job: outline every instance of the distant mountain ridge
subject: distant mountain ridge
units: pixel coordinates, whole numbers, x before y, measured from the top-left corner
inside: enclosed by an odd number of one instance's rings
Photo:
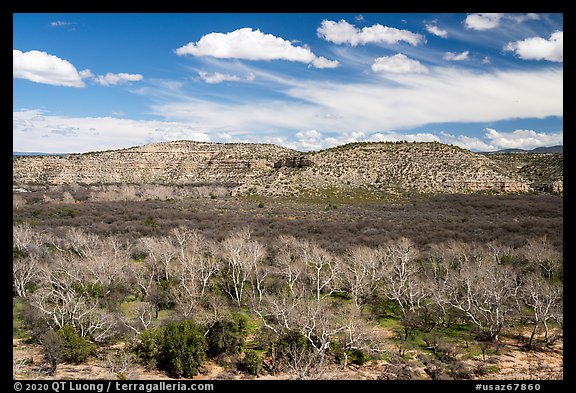
[[[563,145],[554,145],[556,146],[543,147],[539,147],[529,150],[513,148],[487,152],[481,152],[481,154],[491,154],[514,153],[536,153],[540,154],[553,153],[563,153]]]
[[[29,183],[66,184],[74,183],[87,184],[120,183],[147,184],[180,184],[207,183],[234,184],[231,195],[294,196],[308,198],[348,197],[352,198],[369,196],[377,199],[384,195],[400,195],[411,193],[525,192],[539,190],[563,192],[562,154],[478,154],[456,146],[433,142],[363,142],[351,143],[315,152],[304,153],[272,144],[222,143],[175,141],[115,150],[65,155],[13,156],[13,186],[20,187]],[[526,155],[534,158],[518,160]],[[547,159],[535,161],[539,156]]]
[[[67,153],[54,153],[36,152],[13,152],[13,156],[56,156],[67,155]]]

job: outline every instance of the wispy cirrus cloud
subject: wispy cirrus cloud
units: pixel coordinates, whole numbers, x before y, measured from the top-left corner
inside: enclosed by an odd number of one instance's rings
[[[215,72],[211,74],[204,71],[199,71],[198,73],[201,80],[209,84],[216,84],[221,83],[227,81],[251,81],[255,80],[255,73],[250,73],[244,77],[242,77],[232,74],[226,74],[218,72]]]
[[[77,25],[77,22],[61,21],[52,21],[51,23],[50,21],[50,26],[54,28],[57,27],[62,27],[66,26]]]
[[[205,133],[197,131],[193,125],[166,121],[140,120],[125,119],[114,117],[71,117],[53,115],[42,110],[34,109],[13,112],[13,151],[40,151],[49,153],[78,152],[124,148],[143,144],[182,139],[187,139],[201,141],[210,141],[210,137]]]
[[[428,73],[384,73],[370,81],[359,83],[315,81],[282,81],[282,96],[276,99],[236,101],[203,99],[174,100],[153,105],[151,112],[167,120],[195,124],[202,131],[214,130],[219,131],[234,130],[255,133],[313,129],[319,132],[345,132],[358,131],[369,133],[389,130],[413,128],[433,123],[458,122],[489,122],[517,118],[543,118],[549,116],[563,116],[563,70],[555,68],[526,71],[479,72],[475,70],[431,67]]]

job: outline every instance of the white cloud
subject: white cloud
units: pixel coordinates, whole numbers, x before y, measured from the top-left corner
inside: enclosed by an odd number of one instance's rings
[[[225,59],[232,58],[248,60],[285,60],[305,63],[320,68],[335,67],[338,63],[331,63],[326,59],[317,57],[307,46],[294,46],[291,42],[270,34],[264,34],[258,29],[242,28],[228,33],[212,33],[202,36],[199,41],[195,43],[191,42],[175,50],[176,54],[180,55],[206,56]]]
[[[39,151],[51,153],[78,152],[125,148],[142,144],[184,139],[203,141],[210,141],[209,135],[196,129],[193,125],[175,122],[120,119],[115,117],[68,117],[51,115],[41,110],[24,110],[13,113],[13,151]]]
[[[17,50],[13,50],[13,77],[29,80],[33,82],[58,86],[75,87],[85,87],[82,77],[71,63],[56,56],[36,50],[25,52]]]
[[[304,82],[283,80],[281,89],[286,98],[279,97],[273,100],[249,100],[231,103],[223,101],[184,98],[151,106],[152,113],[171,121],[194,124],[202,131],[227,132],[231,130],[260,134],[311,129],[321,132],[349,132],[353,130],[370,133],[386,130],[413,128],[432,123],[465,122],[489,122],[517,118],[538,118],[563,115],[563,70],[556,68],[523,71],[515,70],[496,72],[449,68],[430,68],[427,74],[405,73],[388,73],[385,81],[378,78],[364,83],[354,83],[319,81],[308,81]]]
[[[447,30],[440,29],[440,28],[435,25],[431,24],[426,24],[425,26],[427,31],[432,34],[438,36],[442,38],[446,38],[448,37],[448,33]]]
[[[302,151],[318,150],[347,143],[361,141],[411,141],[428,142],[435,141],[459,146],[470,150],[481,151],[491,151],[508,148],[532,149],[536,147],[563,144],[563,132],[549,133],[527,130],[517,130],[510,132],[501,132],[487,127],[484,138],[450,134],[444,131],[436,132],[409,132],[389,131],[365,132],[358,129],[322,132],[315,129],[302,129],[294,134],[282,133],[268,133],[262,135],[257,132],[243,131],[202,132],[196,126],[181,122],[151,121],[139,121],[109,117],[89,118],[62,117],[48,114],[41,110],[26,110],[13,113],[14,151],[40,151],[52,153],[79,152],[125,148],[139,145],[176,140],[186,140],[224,142],[272,143]]]
[[[335,68],[339,66],[339,62],[336,60],[329,60],[323,57],[317,57],[317,58],[313,60],[312,65],[316,68],[322,69],[327,68]]]
[[[378,43],[395,44],[403,41],[415,46],[425,41],[424,37],[419,34],[413,33],[407,30],[402,30],[377,24],[359,29],[353,25],[344,20],[337,22],[324,20],[318,28],[317,33],[319,37],[336,44],[347,44],[352,46],[365,45],[371,43]]]
[[[476,151],[491,151],[498,150],[499,148],[481,139],[476,137],[472,137],[465,135],[456,135],[450,134],[444,131],[440,131],[439,134],[441,136],[440,141],[443,143],[445,143],[459,146],[466,149]]]
[[[511,51],[515,53],[515,55],[524,60],[546,60],[554,62],[563,62],[563,31],[557,31],[552,33],[549,39],[545,39],[540,37],[533,37],[518,41],[508,43],[504,48],[505,51]]]
[[[224,74],[217,72],[212,73],[214,74],[210,74],[208,73],[203,71],[199,71],[199,75],[202,80],[207,83],[212,84],[216,84],[221,83],[225,81],[240,81],[243,79],[236,75]]]
[[[395,55],[387,57],[380,57],[375,59],[371,67],[374,72],[406,73],[427,73],[428,69],[422,64],[416,60],[410,59],[403,54],[399,53]]]
[[[539,14],[533,13],[529,13],[525,14],[507,14],[506,17],[511,20],[512,20],[517,23],[521,23],[528,20],[539,20],[540,18]]]
[[[436,135],[429,133],[407,133],[389,132],[383,133],[379,132],[373,134],[369,136],[368,140],[375,142],[383,142],[387,141],[392,142],[404,141],[413,142],[427,142],[440,141],[440,138]]]
[[[464,23],[465,23],[466,28],[476,30],[488,30],[493,29],[499,26],[500,21],[505,14],[499,13],[476,13],[467,15]]]
[[[530,20],[536,20],[541,19],[539,15],[534,13],[520,14],[487,13],[476,13],[472,14],[469,14],[464,21],[466,28],[480,31],[493,29],[499,27],[502,20],[507,20],[516,23],[521,23]]]
[[[485,71],[450,68],[429,67],[427,74],[407,73],[388,73],[385,80],[375,76],[369,81],[358,83],[339,81],[305,81],[264,75],[254,70],[259,82],[270,84],[269,88],[278,92],[274,99],[226,100],[227,96],[205,99],[182,94],[179,82],[174,86],[175,92],[158,97],[149,114],[159,116],[163,121],[140,121],[108,117],[86,118],[56,116],[40,111],[26,111],[14,112],[13,121],[14,150],[26,151],[73,152],[118,148],[168,140],[183,139],[220,141],[227,135],[227,141],[268,142],[301,149],[317,149],[358,140],[437,140],[479,150],[496,150],[505,142],[497,138],[502,132],[489,137],[474,138],[458,135],[452,137],[427,131],[404,133],[392,130],[414,129],[436,123],[489,123],[518,118],[544,118],[550,116],[563,116],[563,68],[550,66],[532,70]],[[165,81],[157,88],[166,93]],[[246,75],[247,70],[243,70],[236,75]],[[545,140],[546,144],[553,144],[554,140]],[[526,138],[531,135],[519,135]]]
[[[539,132],[532,130],[517,130],[510,132],[500,132],[491,128],[486,128],[486,138],[491,141],[493,145],[500,149],[512,148],[531,149],[538,147],[559,145],[563,145],[563,131],[552,133]]]
[[[126,83],[134,81],[139,81],[143,79],[143,76],[140,74],[116,73],[108,73],[105,75],[99,75],[95,77],[93,75],[92,77],[95,83],[105,86],[125,84]]]
[[[443,59],[449,61],[459,61],[468,60],[469,52],[470,51],[465,51],[460,53],[450,52],[445,52],[443,56]]]
[[[75,22],[57,21],[52,21],[54,22],[50,22],[50,26],[53,27],[59,27],[72,25],[76,25],[78,23],[76,22]]]

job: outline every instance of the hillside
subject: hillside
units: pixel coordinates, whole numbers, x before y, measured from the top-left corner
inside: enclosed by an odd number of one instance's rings
[[[182,184],[208,182],[224,183],[231,182],[246,182],[251,177],[260,175],[264,171],[271,170],[275,160],[297,153],[292,150],[269,144],[225,144],[183,141],[174,142],[153,144],[127,149],[58,156],[13,157],[13,179],[15,184],[38,183],[61,184],[74,182],[90,184],[97,183],[135,183]]]
[[[59,156],[13,156],[13,185],[17,187],[32,183],[64,184],[73,183],[145,183],[168,184],[221,183],[235,186],[231,193],[248,195],[317,197],[336,196],[377,198],[381,195],[398,195],[409,192],[440,193],[492,191],[497,192],[512,192],[538,190],[562,191],[562,159],[554,155],[531,154],[530,165],[515,164],[497,154],[487,155],[477,154],[455,146],[432,142],[400,142],[354,143],[335,147],[317,152],[303,153],[291,149],[269,144],[205,143],[188,141],[176,141],[118,150]],[[554,188],[541,186],[554,182]],[[519,161],[525,154],[515,154]]]

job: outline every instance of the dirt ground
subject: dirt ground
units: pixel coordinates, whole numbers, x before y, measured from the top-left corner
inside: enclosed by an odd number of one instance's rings
[[[549,349],[525,351],[517,340],[507,338],[503,340],[498,354],[493,354],[485,358],[478,356],[464,361],[471,369],[481,364],[494,366],[500,370],[475,379],[506,380],[563,380],[563,343],[560,339]],[[13,339],[13,379],[64,380],[96,380],[100,379],[111,380],[119,379],[104,356],[98,356],[81,365],[75,365],[63,363],[59,364],[55,376],[48,376],[42,370],[42,357],[39,345],[27,344],[18,339]],[[386,365],[385,361],[379,360],[365,363],[361,366],[350,364],[344,370],[337,366],[328,369],[321,375],[321,379],[354,380],[377,379],[382,373]],[[205,363],[203,372],[194,378],[200,380],[229,379],[254,379],[252,376],[228,370],[212,361]],[[134,380],[168,380],[172,379],[162,372],[158,371],[150,371],[137,364],[131,364],[124,373],[127,379]],[[277,380],[294,379],[290,374],[279,374],[275,375],[263,374],[255,379],[274,379]],[[430,379],[421,367],[415,367],[416,373],[423,379]]]

